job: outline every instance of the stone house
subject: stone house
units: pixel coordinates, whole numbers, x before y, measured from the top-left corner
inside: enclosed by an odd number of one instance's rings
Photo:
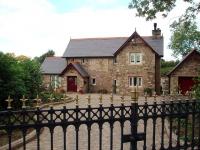
[[[176,93],[180,91],[181,91],[182,94],[184,94],[188,91],[191,91],[193,86],[195,85],[195,78],[199,76],[200,66],[200,53],[196,50],[192,50],[190,53],[185,56],[179,64],[177,64],[173,70],[168,74],[169,82],[169,89],[171,94]]]
[[[46,88],[50,83],[54,83],[54,88],[60,88],[64,91],[69,92],[81,92],[85,93],[90,92],[112,92],[120,94],[128,94],[132,91],[134,87],[138,88],[139,92],[143,93],[145,88],[150,88],[156,91],[159,95],[160,89],[160,60],[163,55],[163,36],[161,36],[161,30],[154,25],[154,30],[152,30],[152,36],[140,36],[136,31],[129,37],[96,38],[75,39],[71,39],[62,57],[50,57],[46,58],[42,65],[42,69]]]

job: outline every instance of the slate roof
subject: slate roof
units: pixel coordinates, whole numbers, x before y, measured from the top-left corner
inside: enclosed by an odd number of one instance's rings
[[[65,58],[57,57],[46,57],[44,61],[41,66],[41,70],[43,74],[60,74],[66,67],[67,63]]]
[[[80,63],[76,62],[72,63],[71,63],[68,65],[67,66],[62,72],[61,74],[63,74],[71,67],[72,67],[83,77],[89,77],[89,75],[86,71],[82,66]]]
[[[111,38],[96,38],[78,39],[71,39],[63,55],[63,57],[113,57],[115,52],[127,41],[129,37],[115,37]],[[163,41],[163,37],[157,39],[153,39],[153,37],[151,36],[143,36],[142,38],[150,45],[155,52],[161,56],[163,56],[163,47],[164,43]]]

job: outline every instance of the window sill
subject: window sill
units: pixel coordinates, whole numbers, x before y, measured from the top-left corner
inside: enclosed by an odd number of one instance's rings
[[[144,63],[129,63],[129,65],[142,65]]]

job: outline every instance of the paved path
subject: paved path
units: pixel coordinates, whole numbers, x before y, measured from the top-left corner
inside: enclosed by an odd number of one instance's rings
[[[57,150],[62,150],[63,148],[63,132],[61,127],[57,127],[54,131],[54,149]],[[98,125],[94,125],[92,126],[91,135],[91,150],[98,150],[99,148],[99,130]],[[113,150],[120,150],[120,145],[121,141],[120,136],[121,131],[120,127],[120,123],[116,122],[114,125],[113,140]],[[87,150],[87,127],[82,125],[80,128],[79,137],[79,149],[82,150]],[[41,149],[42,150],[49,150],[50,148],[50,136],[49,129],[47,128],[46,127],[40,137]],[[108,123],[106,123],[103,127],[103,138],[102,136],[103,142],[103,150],[109,150],[110,148],[110,127]],[[75,150],[75,133],[74,126],[73,128],[72,126],[68,128],[67,133],[67,149],[70,150]],[[153,135],[152,134],[152,129],[153,127],[152,120],[148,120],[147,133],[147,149],[151,149]],[[156,144],[159,148],[160,146],[161,124],[161,120],[159,119],[157,120],[156,129]],[[99,104],[99,95],[95,94],[91,94],[91,105],[94,106],[98,106]],[[79,103],[80,107],[86,107],[87,105],[87,94],[83,95],[79,95],[80,100]],[[36,139],[27,144],[27,150],[35,150],[37,149],[36,144],[37,146]],[[109,99],[110,95],[103,95],[103,105],[108,107],[110,103]],[[127,122],[125,123],[124,132],[126,134],[130,134],[130,124],[131,123]],[[120,101],[120,96],[115,95],[114,98],[114,105],[120,105],[121,99]],[[143,121],[139,122],[138,130],[142,132],[143,132],[144,128]],[[75,107],[75,102],[72,102],[72,103],[65,104],[67,108]],[[130,103],[130,97],[125,97],[125,105],[131,104]],[[130,150],[129,143],[126,143],[122,146],[124,146],[124,150]],[[138,149],[143,149],[143,142],[138,142]],[[143,103],[144,98],[140,98],[138,103]],[[55,106],[55,108],[61,108],[64,106],[62,105],[57,105],[59,106]],[[152,98],[147,101],[151,103],[153,100]],[[168,139],[168,137],[165,133],[165,139]],[[70,96],[74,97],[75,95],[71,94]],[[168,140],[166,140],[165,143],[168,143]],[[158,98],[158,102],[159,100],[161,98]],[[19,148],[19,150],[23,149]]]

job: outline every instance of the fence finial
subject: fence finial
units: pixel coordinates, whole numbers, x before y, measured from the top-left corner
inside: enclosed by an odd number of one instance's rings
[[[147,92],[145,92],[144,95],[145,99],[145,103],[147,103]]]
[[[64,101],[65,104],[67,101],[67,97],[69,97],[65,94],[62,95],[64,96],[60,99]]]
[[[111,93],[110,99],[110,103],[113,104],[113,93]]]
[[[136,88],[134,88],[134,91],[131,91],[131,102],[135,103],[139,102],[138,101],[139,94]]]
[[[99,98],[99,104],[102,105],[102,100],[103,98],[102,93]]]
[[[80,105],[79,104],[79,99],[78,95],[76,95],[75,102],[76,102],[76,106]]]
[[[155,90],[154,92],[154,96],[153,94],[154,100],[155,103],[157,99],[157,95]]]
[[[23,95],[22,99],[19,100],[22,101],[22,109],[25,109],[26,107],[26,101],[29,100],[25,98],[25,95]]]
[[[48,99],[49,100],[51,104],[50,103],[49,107],[53,107],[53,102],[55,98],[54,99],[52,93]]]
[[[121,104],[124,104],[124,94],[122,94],[121,99]]]
[[[10,98],[10,95],[9,95],[7,100],[6,100],[8,104],[7,107],[7,109],[11,109],[12,107],[11,106],[11,102],[14,100]]]
[[[34,107],[39,108],[40,106],[39,105],[41,102],[41,98],[40,100],[38,93],[35,100],[34,98],[34,101],[36,101],[36,106]]]
[[[91,95],[88,95],[87,101],[88,99],[88,105],[91,105]]]

